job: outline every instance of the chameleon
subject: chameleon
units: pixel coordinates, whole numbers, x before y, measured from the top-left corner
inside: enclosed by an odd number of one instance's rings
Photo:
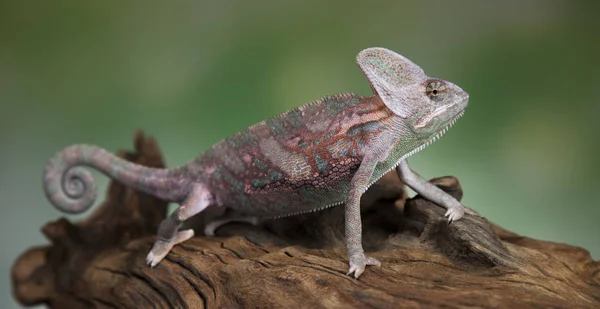
[[[74,144],[59,151],[46,162],[43,183],[45,195],[56,208],[66,213],[81,213],[90,208],[97,195],[93,177],[84,167],[92,167],[110,178],[134,189],[177,204],[177,208],[160,223],[155,240],[146,258],[148,267],[156,267],[172,248],[194,236],[193,229],[180,230],[184,221],[212,206],[229,210],[206,226],[205,234],[209,236],[220,226],[231,221],[245,221],[255,224],[259,220],[289,216],[345,204],[345,244],[348,260],[348,275],[358,278],[368,265],[380,267],[381,263],[374,257],[366,256],[362,244],[362,229],[359,199],[369,187],[385,174],[395,169],[402,181],[417,193],[446,209],[445,216],[450,223],[475,212],[410,169],[407,160],[442,136],[464,114],[470,95],[453,82],[427,76],[421,67],[402,55],[382,47],[369,47],[358,52],[356,62],[368,81],[374,95],[368,96],[346,93],[328,95],[257,123],[225,138],[184,164],[170,168],[152,168],[126,161],[98,146],[89,144]]]

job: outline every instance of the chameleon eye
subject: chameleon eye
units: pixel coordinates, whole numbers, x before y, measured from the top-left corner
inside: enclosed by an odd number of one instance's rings
[[[446,86],[443,82],[438,80],[434,80],[434,81],[429,82],[426,87],[426,95],[432,100],[438,101],[442,99],[445,95],[447,90]]]

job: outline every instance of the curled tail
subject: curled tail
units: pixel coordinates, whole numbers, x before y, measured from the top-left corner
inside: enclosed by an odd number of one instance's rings
[[[89,209],[95,201],[97,194],[97,190],[91,173],[78,166],[88,166],[96,169],[111,178],[128,186],[164,199],[174,201],[180,198],[184,188],[180,186],[184,184],[176,180],[182,179],[173,175],[173,170],[151,168],[132,163],[118,157],[102,148],[92,145],[79,144],[64,148],[49,160],[45,168],[44,179],[44,190],[47,197],[57,209],[67,213],[80,213]]]

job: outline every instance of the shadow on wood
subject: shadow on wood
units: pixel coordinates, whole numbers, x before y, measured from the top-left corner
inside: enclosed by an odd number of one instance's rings
[[[346,275],[348,267],[343,241],[344,222],[343,206],[298,216],[266,221],[257,226],[232,222],[216,230],[217,237],[198,236],[178,246],[154,269],[145,265],[145,257],[152,245],[157,227],[166,214],[167,203],[111,182],[105,202],[86,220],[73,224],[63,218],[47,224],[41,230],[51,241],[52,245],[32,248],[18,258],[12,269],[13,294],[22,305],[46,304],[53,308],[309,308],[488,307],[519,308],[600,308],[600,263],[592,260],[588,252],[581,248],[522,237],[489,223],[485,218],[468,215],[450,225],[443,216],[445,210],[418,196],[408,200],[399,179],[391,172],[367,191],[362,199],[364,245],[366,252],[382,261],[382,267],[369,266],[358,280]],[[154,141],[137,132],[135,140],[136,153],[121,152],[119,156],[143,165],[163,167],[160,151]],[[462,199],[462,190],[456,177],[443,177],[430,180],[457,198]],[[208,211],[189,222],[200,234],[211,215]]]

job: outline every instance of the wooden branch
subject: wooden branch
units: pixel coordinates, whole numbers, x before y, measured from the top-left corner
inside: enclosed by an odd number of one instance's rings
[[[110,184],[106,200],[88,219],[74,224],[63,218],[47,224],[41,231],[51,240],[51,245],[32,248],[18,258],[12,269],[13,294],[22,305],[46,304],[52,308],[364,308],[426,307],[581,308],[600,308],[600,263],[592,260],[588,252],[581,248],[522,237],[489,223],[485,218],[468,216],[449,225],[443,216],[445,210],[418,196],[407,200],[401,184],[394,174],[388,174],[368,191],[362,199],[364,245],[366,252],[382,261],[382,268],[368,267],[358,281],[346,275],[348,268],[343,242],[343,207],[335,207],[314,213],[265,222],[258,226],[236,223],[225,225],[217,231],[217,237],[198,236],[178,246],[153,270],[145,264],[145,257],[151,247],[158,224],[165,216],[167,203],[124,187],[114,181]],[[163,167],[160,151],[153,140],[138,132],[135,139],[136,154],[121,152],[120,156],[137,163],[158,167]],[[463,193],[456,178],[442,177],[430,181],[460,199]],[[204,222],[210,219],[210,211],[191,221],[200,236]]]

